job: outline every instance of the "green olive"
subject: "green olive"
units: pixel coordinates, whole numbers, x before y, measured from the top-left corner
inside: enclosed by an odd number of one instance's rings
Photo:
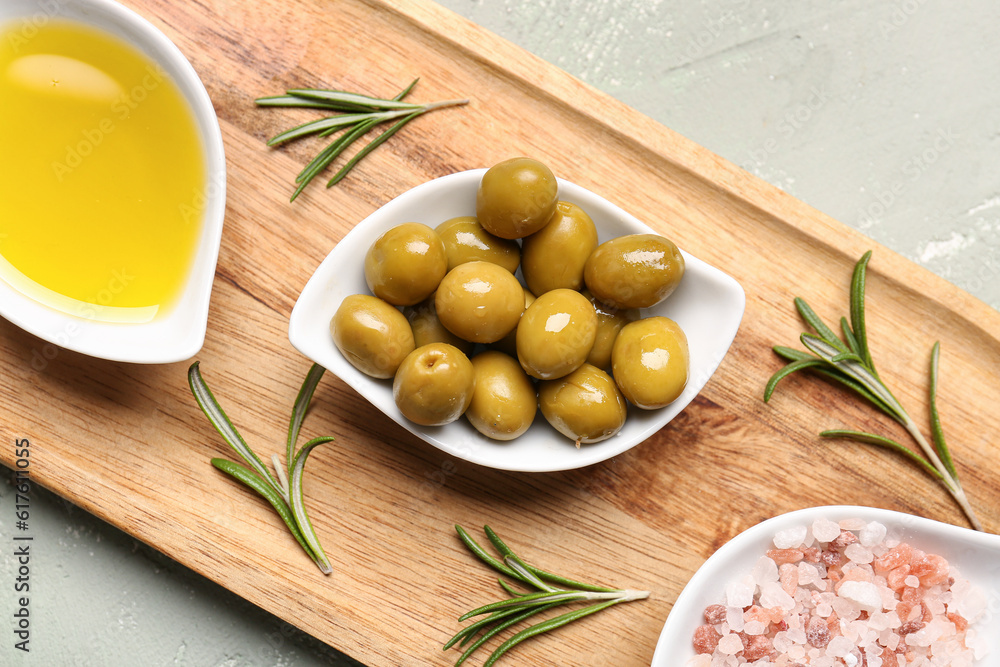
[[[365,280],[373,294],[391,304],[401,306],[412,305],[424,300],[434,292],[447,271],[448,261],[444,243],[433,229],[420,223],[404,223],[388,230],[377,239],[368,250],[364,262]]]
[[[539,407],[547,421],[562,434],[575,441],[576,445],[594,443],[607,439],[620,431],[626,420],[627,406],[614,381],[607,373],[590,364],[585,364],[565,377],[541,382],[539,386]]]
[[[598,300],[616,308],[645,308],[653,306],[668,297],[676,288],[683,277],[685,265],[683,257],[677,247],[670,241],[662,236],[651,234],[639,234],[619,237],[599,245],[587,261],[584,274],[586,286]]]
[[[440,284],[435,296],[435,303],[438,317],[445,328],[464,340],[480,343],[491,343],[501,339],[516,327],[524,309],[523,288],[513,274],[498,265],[481,261],[474,261],[461,264],[449,271]]]
[[[376,297],[368,295],[351,295],[343,300],[330,323],[331,334],[335,344],[347,360],[360,371],[375,378],[391,378],[404,358],[414,349],[415,345],[410,326],[404,316],[397,309]]]
[[[500,265],[512,273],[516,271],[520,263],[521,249],[516,240],[502,239],[484,230],[473,215],[449,219],[434,229],[444,242],[448,259],[448,271],[460,264],[471,261],[486,261]]]
[[[607,369],[611,366],[613,345],[622,327],[639,318],[639,311],[635,309],[615,309],[596,300],[587,289],[581,293],[588,298],[594,306],[598,319],[598,326],[596,340],[587,359],[587,362],[601,369]]]
[[[533,377],[544,380],[557,378],[568,374],[584,363],[596,339],[597,327],[597,315],[591,303],[581,293],[567,289],[556,289],[539,296],[525,311],[517,327],[516,338],[517,355],[524,370]]]
[[[514,358],[517,358],[516,343],[516,327],[501,339],[492,344],[492,348],[502,352]],[[535,297],[528,289],[524,288],[524,306],[526,310],[534,301]]]
[[[522,238],[539,230],[547,223],[555,210],[558,192],[558,183],[552,171],[538,160],[521,157],[507,160],[494,165],[484,174],[477,192],[476,215],[482,227],[493,235],[506,239]]]
[[[472,358],[472,364],[475,370],[475,388],[471,402],[465,415],[474,428],[484,435],[495,440],[507,441],[518,437],[530,428],[536,413],[537,399],[533,384],[515,359],[498,351],[486,351]]]
[[[402,311],[409,323],[413,333],[414,343],[416,347],[435,342],[441,342],[450,344],[456,347],[466,354],[472,354],[473,344],[460,338],[449,331],[441,324],[436,312],[434,294],[430,298],[416,305],[404,307]]]
[[[612,370],[616,383],[628,400],[638,407],[645,409],[656,409],[667,405],[677,399],[686,386],[689,374],[689,350],[686,335],[677,323],[667,317],[650,317],[627,324],[622,328],[614,344],[612,356]]]
[[[464,413],[470,404],[475,386],[475,372],[469,358],[455,347],[444,343],[432,343],[415,349],[402,361],[395,375],[393,385],[393,398],[401,413],[409,420],[424,426],[440,426],[456,420]]]
[[[582,208],[569,202],[559,201],[554,214],[546,226],[522,240],[522,272],[528,288],[535,294],[542,294],[553,289],[564,288],[579,290],[583,285],[584,268],[588,258],[598,245],[598,236],[596,228],[590,217]]]

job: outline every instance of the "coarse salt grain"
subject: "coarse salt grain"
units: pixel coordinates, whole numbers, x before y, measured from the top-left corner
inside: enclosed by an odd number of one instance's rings
[[[758,586],[766,582],[774,582],[779,580],[779,570],[777,564],[770,558],[764,556],[759,559],[752,571],[751,576],[755,584]]]
[[[884,524],[849,519],[838,523],[821,519],[812,524],[781,531],[773,539],[775,550],[756,563],[752,574],[726,587],[726,622],[714,626],[721,636],[714,654],[686,663],[686,667],[735,667],[751,663],[757,667],[969,667],[986,655],[988,644],[971,626],[986,610],[988,600],[941,557],[925,553],[888,536]]]
[[[807,534],[808,530],[806,526],[802,525],[780,531],[775,534],[773,542],[775,549],[789,549],[803,544]]]
[[[883,524],[876,522],[870,522],[858,532],[859,543],[866,547],[873,547],[883,542],[887,533],[887,529]]]
[[[854,543],[847,546],[844,551],[845,556],[852,562],[862,564],[867,564],[872,562],[874,557],[871,551],[859,543]]]
[[[856,604],[860,610],[870,614],[876,611],[880,611],[882,606],[881,596],[877,587],[872,583],[861,581],[845,581],[838,592],[840,597]]]
[[[825,519],[817,519],[812,525],[812,533],[816,540],[822,543],[830,542],[840,536],[841,530],[840,526],[835,522]]]
[[[752,605],[755,588],[755,584],[751,578],[744,578],[744,580],[734,582],[727,587],[726,592],[727,600],[726,604],[730,607],[746,607]]]
[[[721,653],[727,655],[735,655],[743,650],[743,642],[737,634],[728,634],[720,639],[717,650]]]

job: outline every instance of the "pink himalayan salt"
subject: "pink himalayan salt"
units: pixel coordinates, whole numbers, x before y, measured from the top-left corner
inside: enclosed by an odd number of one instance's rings
[[[885,526],[865,521],[824,522],[819,520],[806,530],[802,542],[794,543],[803,530],[776,535],[773,549],[766,553],[775,566],[759,561],[752,576],[739,581],[738,596],[745,606],[706,610],[706,619],[726,617],[721,622],[701,627],[698,632],[718,643],[712,653],[700,653],[701,662],[689,662],[689,667],[733,667],[751,663],[779,667],[929,667],[945,663],[952,667],[972,667],[985,653],[985,643],[969,629],[969,620],[957,611],[963,605],[983,611],[982,594],[956,575],[944,558],[886,538]],[[952,662],[939,662],[946,655]]]
[[[721,653],[727,655],[736,655],[744,650],[743,642],[738,635],[730,633],[719,640],[717,650]]]

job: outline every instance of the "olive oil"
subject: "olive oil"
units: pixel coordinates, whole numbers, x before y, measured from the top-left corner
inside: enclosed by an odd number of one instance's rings
[[[5,132],[0,166],[0,277],[20,291],[51,307],[83,317],[115,321],[146,321],[168,308],[181,294],[196,253],[207,182],[204,153],[193,115],[177,85],[150,58],[117,37],[74,22],[52,21],[26,37],[15,28],[0,28],[0,126]]]

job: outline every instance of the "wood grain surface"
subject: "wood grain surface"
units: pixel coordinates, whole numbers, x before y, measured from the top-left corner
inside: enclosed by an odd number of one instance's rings
[[[736,533],[775,514],[821,504],[857,504],[896,509],[963,525],[965,520],[941,487],[897,456],[857,445],[819,441],[818,430],[849,425],[905,437],[886,419],[809,375],[789,378],[769,405],[760,400],[765,381],[781,364],[769,346],[795,343],[802,326],[791,303],[800,294],[828,321],[846,313],[849,272],[871,241],[538,59],[429,2],[289,0],[174,2],[170,0],[124,0],[174,39],[202,78],[219,114],[228,158],[228,208],[206,342],[199,356],[204,376],[245,437],[260,453],[282,450],[290,405],[310,363],[288,345],[286,324],[295,299],[316,266],[352,226],[390,198],[431,178],[524,154],[538,157],[561,176],[603,195],[740,281],[747,293],[746,318],[730,352],[699,398],[651,440],[604,464],[560,474],[518,474],[488,470],[450,457],[412,437],[335,378],[323,379],[303,436],[336,435],[339,442],[314,453],[306,473],[306,502],[336,571],[322,577],[266,504],[208,465],[209,458],[231,454],[194,403],[186,383],[187,363],[159,366],[116,365],[61,350],[44,365],[30,363],[45,343],[0,320],[1,427],[5,441],[30,438],[34,479],[168,555],[369,665],[447,665],[458,656],[439,648],[459,627],[458,615],[498,596],[495,580],[459,543],[451,526],[489,524],[537,566],[612,585],[652,590],[650,600],[620,606],[519,647],[512,664],[648,666],[661,626],[682,586],[707,556]],[[932,342],[942,342],[940,410],[963,483],[987,530],[1000,531],[1000,488],[995,471],[1000,395],[1000,313],[888,250],[876,246],[869,279],[869,326],[877,365],[917,420],[926,421],[927,366]],[[471,97],[470,105],[422,116],[389,141],[335,188],[310,187],[292,206],[287,202],[294,176],[318,147],[310,141],[271,151],[264,140],[307,112],[255,109],[253,98],[292,87],[327,86],[389,96],[419,75],[413,101]],[[4,446],[0,461],[13,466],[14,448]]]

